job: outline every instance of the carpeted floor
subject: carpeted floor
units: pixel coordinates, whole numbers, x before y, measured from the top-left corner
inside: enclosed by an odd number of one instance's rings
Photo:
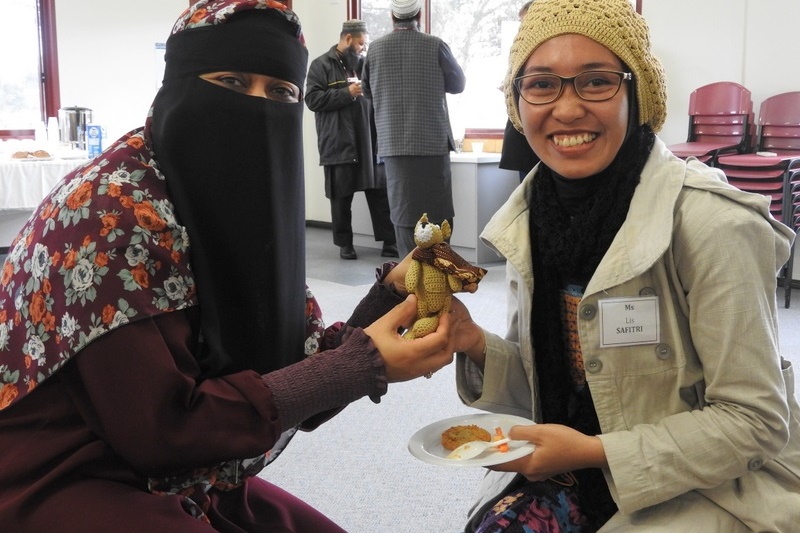
[[[461,404],[455,393],[453,367],[446,367],[428,380],[423,379],[392,385],[379,405],[365,399],[356,402],[314,432],[298,434],[284,454],[262,472],[262,476],[302,498],[332,518],[350,533],[460,533],[483,472],[482,468],[445,467],[429,465],[413,457],[407,450],[408,439],[419,429],[432,422],[474,411]],[[346,318],[374,280],[375,267],[383,262],[378,249],[355,247],[360,257],[355,261],[341,261],[328,229],[308,228],[307,275],[309,285],[321,303],[327,323]],[[504,265],[483,265],[490,270],[477,293],[460,296],[481,326],[500,334],[505,332],[505,304]],[[793,308],[779,310],[782,335],[781,346],[785,355],[800,368],[800,291],[794,290]]]
[[[445,367],[429,380],[423,379],[391,385],[379,405],[365,398],[352,404],[336,417],[313,432],[298,434],[280,457],[260,475],[302,498],[332,518],[350,533],[455,533],[461,531],[484,470],[480,468],[444,467],[427,464],[413,457],[407,449],[408,440],[420,428],[442,419],[476,411],[461,404],[455,392],[453,367]],[[380,249],[356,247],[359,259],[355,261],[339,260],[338,249],[332,243],[329,229],[308,228],[307,271],[308,283],[321,305],[327,323],[346,319],[358,301],[365,295],[375,278],[375,270],[385,259],[380,257]],[[462,295],[462,299],[474,314],[494,318],[494,324],[486,322],[486,327],[501,334],[504,329],[505,306],[495,295],[503,290],[504,265],[485,265],[489,271],[477,293]]]

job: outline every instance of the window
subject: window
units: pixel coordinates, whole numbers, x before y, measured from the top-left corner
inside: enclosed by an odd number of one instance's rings
[[[500,86],[506,74],[508,53],[518,28],[518,12],[525,0],[497,0],[489,3],[484,0],[424,0],[422,12],[422,30],[442,38],[451,48],[454,55],[464,70],[467,80],[465,91],[459,95],[447,95],[453,132],[456,137],[464,137],[464,129],[503,129],[507,118],[504,98]],[[392,28],[390,9],[388,0],[348,0],[348,18],[360,18],[367,23],[372,40],[390,32]],[[642,0],[631,0],[637,11],[641,13]]]
[[[0,19],[0,50],[5,50],[0,56],[0,140],[8,138],[33,138],[36,125],[58,115],[60,99],[55,11],[55,0],[3,0],[3,15]],[[292,0],[282,0],[291,9]]]
[[[54,0],[5,0],[3,15],[0,19],[0,49],[8,51],[0,55],[0,138],[33,138],[35,125],[51,116],[56,116],[60,103],[56,52]]]
[[[458,95],[447,95],[454,137],[463,137],[465,128],[503,129],[507,118],[504,99],[500,86],[506,73],[508,52],[518,27],[518,11],[525,0],[497,0],[493,2],[482,0],[423,0],[422,29],[443,39],[450,47],[454,55],[464,70],[467,80],[465,91]],[[373,40],[390,32],[392,28],[390,8],[386,0],[350,0],[349,18],[360,18],[366,22]]]

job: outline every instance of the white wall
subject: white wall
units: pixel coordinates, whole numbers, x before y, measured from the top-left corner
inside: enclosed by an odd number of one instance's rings
[[[664,64],[668,82],[668,119],[660,135],[667,144],[685,142],[688,131],[688,95],[697,87],[717,81],[732,81],[742,84],[751,91],[756,115],[760,104],[765,98],[778,93],[800,89],[800,70],[793,68],[800,53],[800,42],[796,37],[796,22],[800,16],[800,2],[795,0],[643,0],[643,15],[650,26],[654,51]]]
[[[654,50],[664,64],[668,80],[668,119],[660,135],[668,144],[684,142],[687,132],[688,95],[696,87],[716,81],[726,80],[740,83],[751,89],[756,112],[761,101],[772,94],[800,89],[800,69],[793,68],[800,56],[800,41],[795,36],[797,21],[800,17],[800,1],[790,0],[643,0],[643,14],[650,25]],[[189,4],[188,0],[139,0],[136,10],[127,10],[121,17],[119,3],[102,0],[58,0],[56,9],[62,106],[78,105],[93,108],[95,120],[106,125],[109,137],[114,138],[142,124],[155,92],[154,43],[165,41],[178,14]],[[336,42],[347,11],[346,0],[293,0],[294,8],[303,23],[310,59],[316,58]],[[306,109],[305,118],[306,217],[311,220],[330,221],[329,204],[324,196],[322,170],[318,163],[313,114]]]
[[[155,60],[155,42],[165,42],[177,17],[189,4],[189,0],[140,0],[135,10],[120,10],[119,3],[102,0],[58,0],[56,10],[61,102],[63,107],[75,105],[92,108],[94,121],[105,125],[109,138],[115,139],[130,130],[142,126],[156,92]],[[294,0],[293,6],[302,22],[311,60],[337,42],[342,23],[346,18],[346,4],[344,0]],[[324,197],[322,169],[319,165],[313,114],[306,109],[304,122],[305,132],[305,150],[307,218],[313,220],[330,221],[329,201]]]
[[[325,52],[338,41],[343,22],[347,19],[347,9],[346,0],[293,0],[292,5],[301,21],[309,55],[309,65],[312,60]],[[306,218],[310,220],[330,222],[330,203],[324,195],[324,179],[323,170],[319,163],[319,153],[317,147],[317,139],[313,113],[306,108],[304,115],[304,154],[306,197]]]
[[[685,142],[688,131],[688,101],[690,93],[697,87],[713,82],[726,80],[741,83],[744,57],[743,21],[746,0],[671,0],[667,2],[655,0],[643,0],[643,15],[650,25],[654,53],[662,62],[667,75],[668,89],[668,110],[667,121],[660,135],[667,144]]]
[[[127,9],[119,3],[102,0],[59,0],[56,4],[57,43],[58,49],[61,105],[65,107],[76,105],[93,109],[93,121],[105,125],[109,138],[115,139],[130,130],[142,126],[156,92],[155,59],[155,42],[165,42],[178,15],[189,5],[188,0],[142,0],[136,3],[136,9]]]

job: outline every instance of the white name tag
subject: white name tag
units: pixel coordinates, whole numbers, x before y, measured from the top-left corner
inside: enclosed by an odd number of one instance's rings
[[[648,297],[616,298],[604,299],[598,301],[601,330],[600,346],[603,348],[621,346],[652,344],[660,343],[660,330],[658,300],[658,296],[646,296]]]

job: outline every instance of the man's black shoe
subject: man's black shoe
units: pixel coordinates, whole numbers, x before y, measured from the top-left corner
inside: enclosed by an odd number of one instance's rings
[[[397,247],[394,243],[390,244],[384,243],[382,248],[381,257],[392,257],[396,258],[400,256],[399,255]]]
[[[340,258],[347,260],[353,260],[357,259],[357,255],[352,245],[344,246],[340,247]]]

